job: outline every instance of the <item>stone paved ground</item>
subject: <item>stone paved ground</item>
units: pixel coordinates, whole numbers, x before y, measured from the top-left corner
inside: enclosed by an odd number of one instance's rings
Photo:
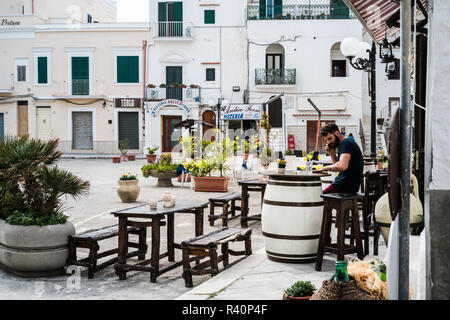
[[[138,272],[129,272],[126,281],[119,281],[112,266],[96,273],[94,279],[87,280],[87,269],[80,267],[81,277],[65,275],[43,278],[32,279],[20,278],[0,270],[0,299],[173,299],[188,291],[181,276],[182,271],[179,267],[159,277],[157,283],[150,283],[148,273]],[[147,161],[140,159],[134,161],[117,164],[113,164],[110,159],[62,159],[57,165],[91,182],[91,191],[88,197],[75,200],[67,198],[66,203],[69,208],[66,212],[78,232],[110,225],[117,223],[117,219],[110,212],[119,209],[127,208],[136,204],[123,204],[116,193],[117,179],[123,173],[139,173],[139,184],[141,189],[137,204],[146,202],[153,198],[161,198],[164,192],[169,191],[178,199],[191,199],[206,200],[221,193],[211,193],[195,192],[189,188],[189,184],[185,184],[183,190],[180,183],[173,179],[175,188],[156,188],[156,178],[143,178],[140,169]],[[178,214],[175,218],[175,241],[180,242],[194,235],[194,216],[187,214]],[[261,224],[256,221],[250,221],[249,226],[253,229],[252,246],[254,251],[263,247],[263,239],[261,233]],[[250,198],[250,214],[260,212],[260,195],[255,193]],[[100,242],[102,249],[109,249],[117,245],[117,237]],[[217,219],[215,227],[210,227],[207,218],[208,213],[205,209],[204,231],[209,232],[221,224]],[[194,277],[194,287],[208,279],[209,276]],[[229,192],[240,192],[239,186],[230,183]],[[229,222],[229,227],[239,227],[239,218]],[[161,241],[161,248],[166,248],[166,238],[162,236]],[[181,251],[176,249],[176,260],[181,259]],[[160,234],[165,235],[165,226]],[[150,242],[151,233],[148,233],[148,242]],[[161,264],[168,263],[164,259]],[[248,178],[254,177],[249,173]]]

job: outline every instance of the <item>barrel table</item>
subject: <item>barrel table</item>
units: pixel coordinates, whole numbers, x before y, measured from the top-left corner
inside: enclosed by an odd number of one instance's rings
[[[310,263],[316,260],[322,221],[324,200],[320,197],[322,190],[321,178],[330,175],[326,173],[308,173],[296,171],[288,171],[284,174],[279,174],[275,171],[265,171],[260,174],[269,176],[263,202],[262,217],[262,228],[264,239],[265,249],[269,259],[273,261],[292,263]]]

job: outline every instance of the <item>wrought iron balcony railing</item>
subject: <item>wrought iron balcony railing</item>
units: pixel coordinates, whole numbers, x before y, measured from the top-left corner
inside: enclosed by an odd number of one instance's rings
[[[89,95],[89,79],[72,79],[72,95]]]
[[[201,87],[193,88],[188,87],[184,88],[180,87],[173,87],[167,86],[169,87],[163,87],[147,88],[147,100],[152,101],[158,101],[166,99],[176,99],[182,101],[188,101],[201,102]]]
[[[189,39],[193,39],[193,24],[189,22],[177,21],[165,21],[161,22],[157,22],[157,33],[156,38],[170,38]]]
[[[255,85],[296,85],[296,69],[255,69]]]
[[[348,8],[346,5],[281,5],[271,6],[249,5],[247,9],[247,16],[248,20],[282,20],[325,19],[355,19],[356,17]]]

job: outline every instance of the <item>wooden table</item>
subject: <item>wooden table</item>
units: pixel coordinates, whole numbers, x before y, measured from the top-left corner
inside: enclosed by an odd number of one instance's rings
[[[148,204],[141,205],[110,213],[119,218],[118,262],[114,267],[120,280],[126,280],[126,273],[133,270],[151,272],[150,281],[155,283],[158,276],[179,266],[182,265],[182,261],[175,262],[175,248],[180,250],[182,245],[174,242],[174,217],[176,213],[190,213],[195,215],[195,236],[199,236],[203,234],[203,220],[204,210],[208,205],[208,201],[195,201],[177,200],[175,207],[167,208],[163,208],[163,201],[158,201],[157,209],[151,210]],[[128,236],[126,231],[128,226],[133,226],[141,228],[151,227],[151,259],[145,260],[133,265],[125,263],[129,245]],[[164,217],[167,217],[167,252],[160,253],[160,227],[165,224]],[[168,256],[168,261],[173,263],[160,269],[160,260]],[[130,220],[137,217],[140,220]]]
[[[239,181],[238,183],[242,188],[241,214],[241,227],[245,228],[248,227],[248,220],[256,220],[261,221],[261,214],[258,214],[250,216],[248,215],[249,211],[249,192],[261,192],[261,208],[263,201],[267,182],[263,180],[256,179],[247,180]]]

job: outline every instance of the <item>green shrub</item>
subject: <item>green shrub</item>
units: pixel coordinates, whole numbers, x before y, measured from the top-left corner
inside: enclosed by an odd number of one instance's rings
[[[172,162],[172,154],[170,153],[165,153],[161,154],[159,161],[162,164],[171,164]]]
[[[287,156],[294,155],[295,154],[293,150],[286,150],[285,152],[285,156]]]
[[[13,225],[30,226],[34,225],[41,226],[63,224],[67,222],[68,217],[63,214],[59,213],[51,214],[53,215],[36,216],[32,214],[28,213],[24,213],[16,210],[14,213],[9,216],[6,220],[7,223]]]
[[[296,297],[304,297],[311,296],[316,289],[314,285],[309,281],[298,281],[295,283],[289,288],[285,290],[286,295]]]

